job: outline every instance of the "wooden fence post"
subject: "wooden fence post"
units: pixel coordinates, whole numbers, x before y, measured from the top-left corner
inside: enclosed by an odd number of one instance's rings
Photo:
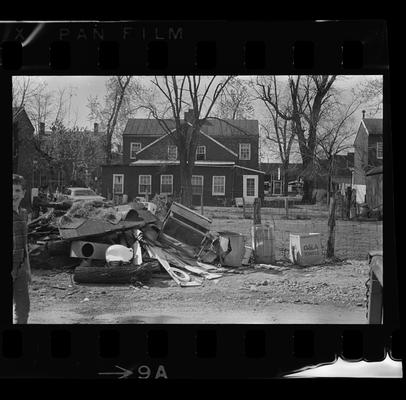
[[[329,230],[328,233],[328,237],[326,255],[327,258],[331,258],[334,257],[335,243],[335,214],[336,200],[336,196],[335,192],[333,192],[330,198],[329,216],[328,223]]]
[[[347,187],[346,192],[346,219],[350,220],[350,216],[351,202],[352,191],[351,187]]]
[[[242,197],[243,203],[243,217],[245,220],[246,216],[246,209],[245,200],[244,196]]]
[[[255,198],[254,202],[253,217],[253,223],[254,225],[261,224],[261,202],[260,198]]]
[[[284,198],[285,204],[285,211],[286,219],[289,219],[289,211],[288,198],[286,197]]]

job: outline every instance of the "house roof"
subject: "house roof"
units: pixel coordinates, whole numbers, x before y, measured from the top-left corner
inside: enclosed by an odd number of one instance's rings
[[[216,136],[227,137],[239,135],[259,136],[259,128],[257,120],[236,120],[226,119],[222,120],[212,119],[208,119],[200,129],[206,134],[212,136]],[[165,135],[167,132],[163,129],[158,120],[154,119],[140,119],[129,119],[124,130],[123,135],[137,135],[160,136]],[[164,119],[163,122],[165,122],[170,129],[175,129],[175,121],[172,119]],[[181,123],[185,122],[182,118]]]
[[[366,118],[362,120],[362,121],[369,135],[382,135],[383,133],[383,119],[370,118]]]
[[[209,167],[229,167],[238,168],[258,173],[265,174],[265,172],[255,169],[237,165],[232,161],[195,161],[195,166],[200,167],[198,166],[204,167],[202,166]],[[177,160],[136,160],[138,161],[131,162],[129,166],[152,166],[173,165],[179,165],[181,161]]]
[[[168,133],[163,129],[158,120],[154,119],[138,119],[131,118],[133,119],[128,119],[127,123],[123,132],[123,135],[139,135],[158,136],[162,136]],[[168,126],[171,129],[175,128],[175,124],[174,120],[164,119],[163,122],[165,122]]]
[[[181,161],[177,160],[142,160],[142,159],[130,163],[129,165],[132,166],[148,166],[169,165],[179,165]],[[222,166],[220,167],[229,166],[234,166],[236,162],[230,161],[195,161],[195,166]]]
[[[13,122],[22,115],[25,114],[26,118],[28,119],[29,123],[34,131],[35,129],[31,121],[26,112],[24,107],[12,107],[13,118]]]
[[[12,107],[13,118],[14,120],[23,109],[24,111],[24,108],[22,107]]]

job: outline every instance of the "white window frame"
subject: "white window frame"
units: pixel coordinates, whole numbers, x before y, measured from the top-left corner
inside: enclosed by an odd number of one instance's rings
[[[206,146],[204,145],[200,145],[202,146],[197,146],[196,153],[196,160],[198,160],[198,156],[199,155],[204,154],[204,156],[203,160],[199,160],[200,161],[205,161],[206,159]],[[199,154],[199,149],[204,149],[204,152],[200,152]]]
[[[226,176],[213,176],[212,179],[212,195],[214,196],[225,195],[225,194]],[[215,186],[220,186],[217,184],[215,185],[215,178],[223,178],[223,191],[221,192],[215,192]]]
[[[281,180],[274,180],[273,183],[273,195],[282,195],[283,193],[283,181]],[[277,194],[276,189],[276,184],[279,184],[279,191]]]
[[[176,145],[168,145],[168,149],[167,152],[168,156],[168,160],[177,160],[178,158],[178,149]],[[176,149],[176,154],[175,158],[171,158],[170,155],[170,149],[171,147]]]
[[[239,143],[239,159],[242,160],[251,160],[251,143]],[[242,151],[244,146],[248,146],[248,157],[242,157]]]
[[[123,194],[124,192],[124,174],[113,174],[113,180],[112,184],[113,188],[113,194]],[[121,183],[122,188],[121,192],[118,192],[114,191],[115,182],[115,178],[117,177],[121,177],[122,179],[122,185]]]
[[[152,192],[152,175],[139,175],[138,193],[141,194],[151,194]],[[149,182],[150,190],[149,192],[145,191],[141,191],[141,178],[143,177],[149,177]],[[143,185],[145,185],[144,183]]]
[[[193,188],[194,186],[199,187],[203,188],[202,189],[202,193],[203,193],[204,183],[204,176],[202,175],[192,175],[192,181],[191,179],[192,187],[192,195],[201,195],[199,194],[194,194],[193,192]],[[201,178],[201,183],[202,181],[201,185],[197,186],[199,185],[193,185],[193,178]]]
[[[173,194],[173,175],[160,175],[160,194]],[[171,179],[171,183],[165,183],[165,185],[171,185],[171,191],[169,192],[165,192],[162,190],[163,180],[164,177],[170,177]]]
[[[376,152],[376,158],[379,159],[383,159],[383,142],[377,142],[376,145],[377,145]],[[381,154],[380,158],[378,155],[379,153],[379,145],[381,145]]]
[[[132,145],[139,145],[139,150],[138,150],[134,153],[136,153],[141,150],[142,146],[143,145],[139,142],[131,142],[130,145],[130,159],[134,159],[136,158],[135,154],[133,156],[133,148],[134,146]]]

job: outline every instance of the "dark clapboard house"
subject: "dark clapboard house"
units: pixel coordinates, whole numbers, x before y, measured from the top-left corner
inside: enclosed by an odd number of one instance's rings
[[[257,120],[224,120],[210,119],[201,127],[192,179],[193,197],[193,205],[200,205],[201,193],[203,189],[203,205],[232,205],[236,198],[244,197],[249,202],[253,202],[256,197],[263,199],[263,172],[259,170],[258,150],[259,140],[259,129]],[[123,159],[120,165],[102,165],[103,195],[110,198],[114,195],[119,198],[125,195],[130,201],[136,197],[147,197],[151,199],[157,194],[177,197],[180,191],[179,156],[177,147],[156,119],[129,119],[123,133]],[[170,129],[175,127],[174,120],[164,120]],[[188,111],[181,122],[190,121],[191,111]]]
[[[354,158],[354,183],[353,187],[357,190],[357,203],[363,203],[366,201],[367,187],[367,174],[371,169],[383,166],[383,120],[376,118],[365,118],[364,115],[359,127],[354,144],[355,153]]]

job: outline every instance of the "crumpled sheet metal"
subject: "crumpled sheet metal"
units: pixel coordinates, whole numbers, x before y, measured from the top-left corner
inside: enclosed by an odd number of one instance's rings
[[[59,227],[59,232],[62,239],[76,239],[83,238],[89,236],[94,236],[112,232],[121,230],[126,229],[133,229],[131,228],[139,229],[146,225],[144,221],[123,221],[116,224],[112,224],[108,222],[102,220],[94,219],[87,219],[76,228],[71,228]]]

